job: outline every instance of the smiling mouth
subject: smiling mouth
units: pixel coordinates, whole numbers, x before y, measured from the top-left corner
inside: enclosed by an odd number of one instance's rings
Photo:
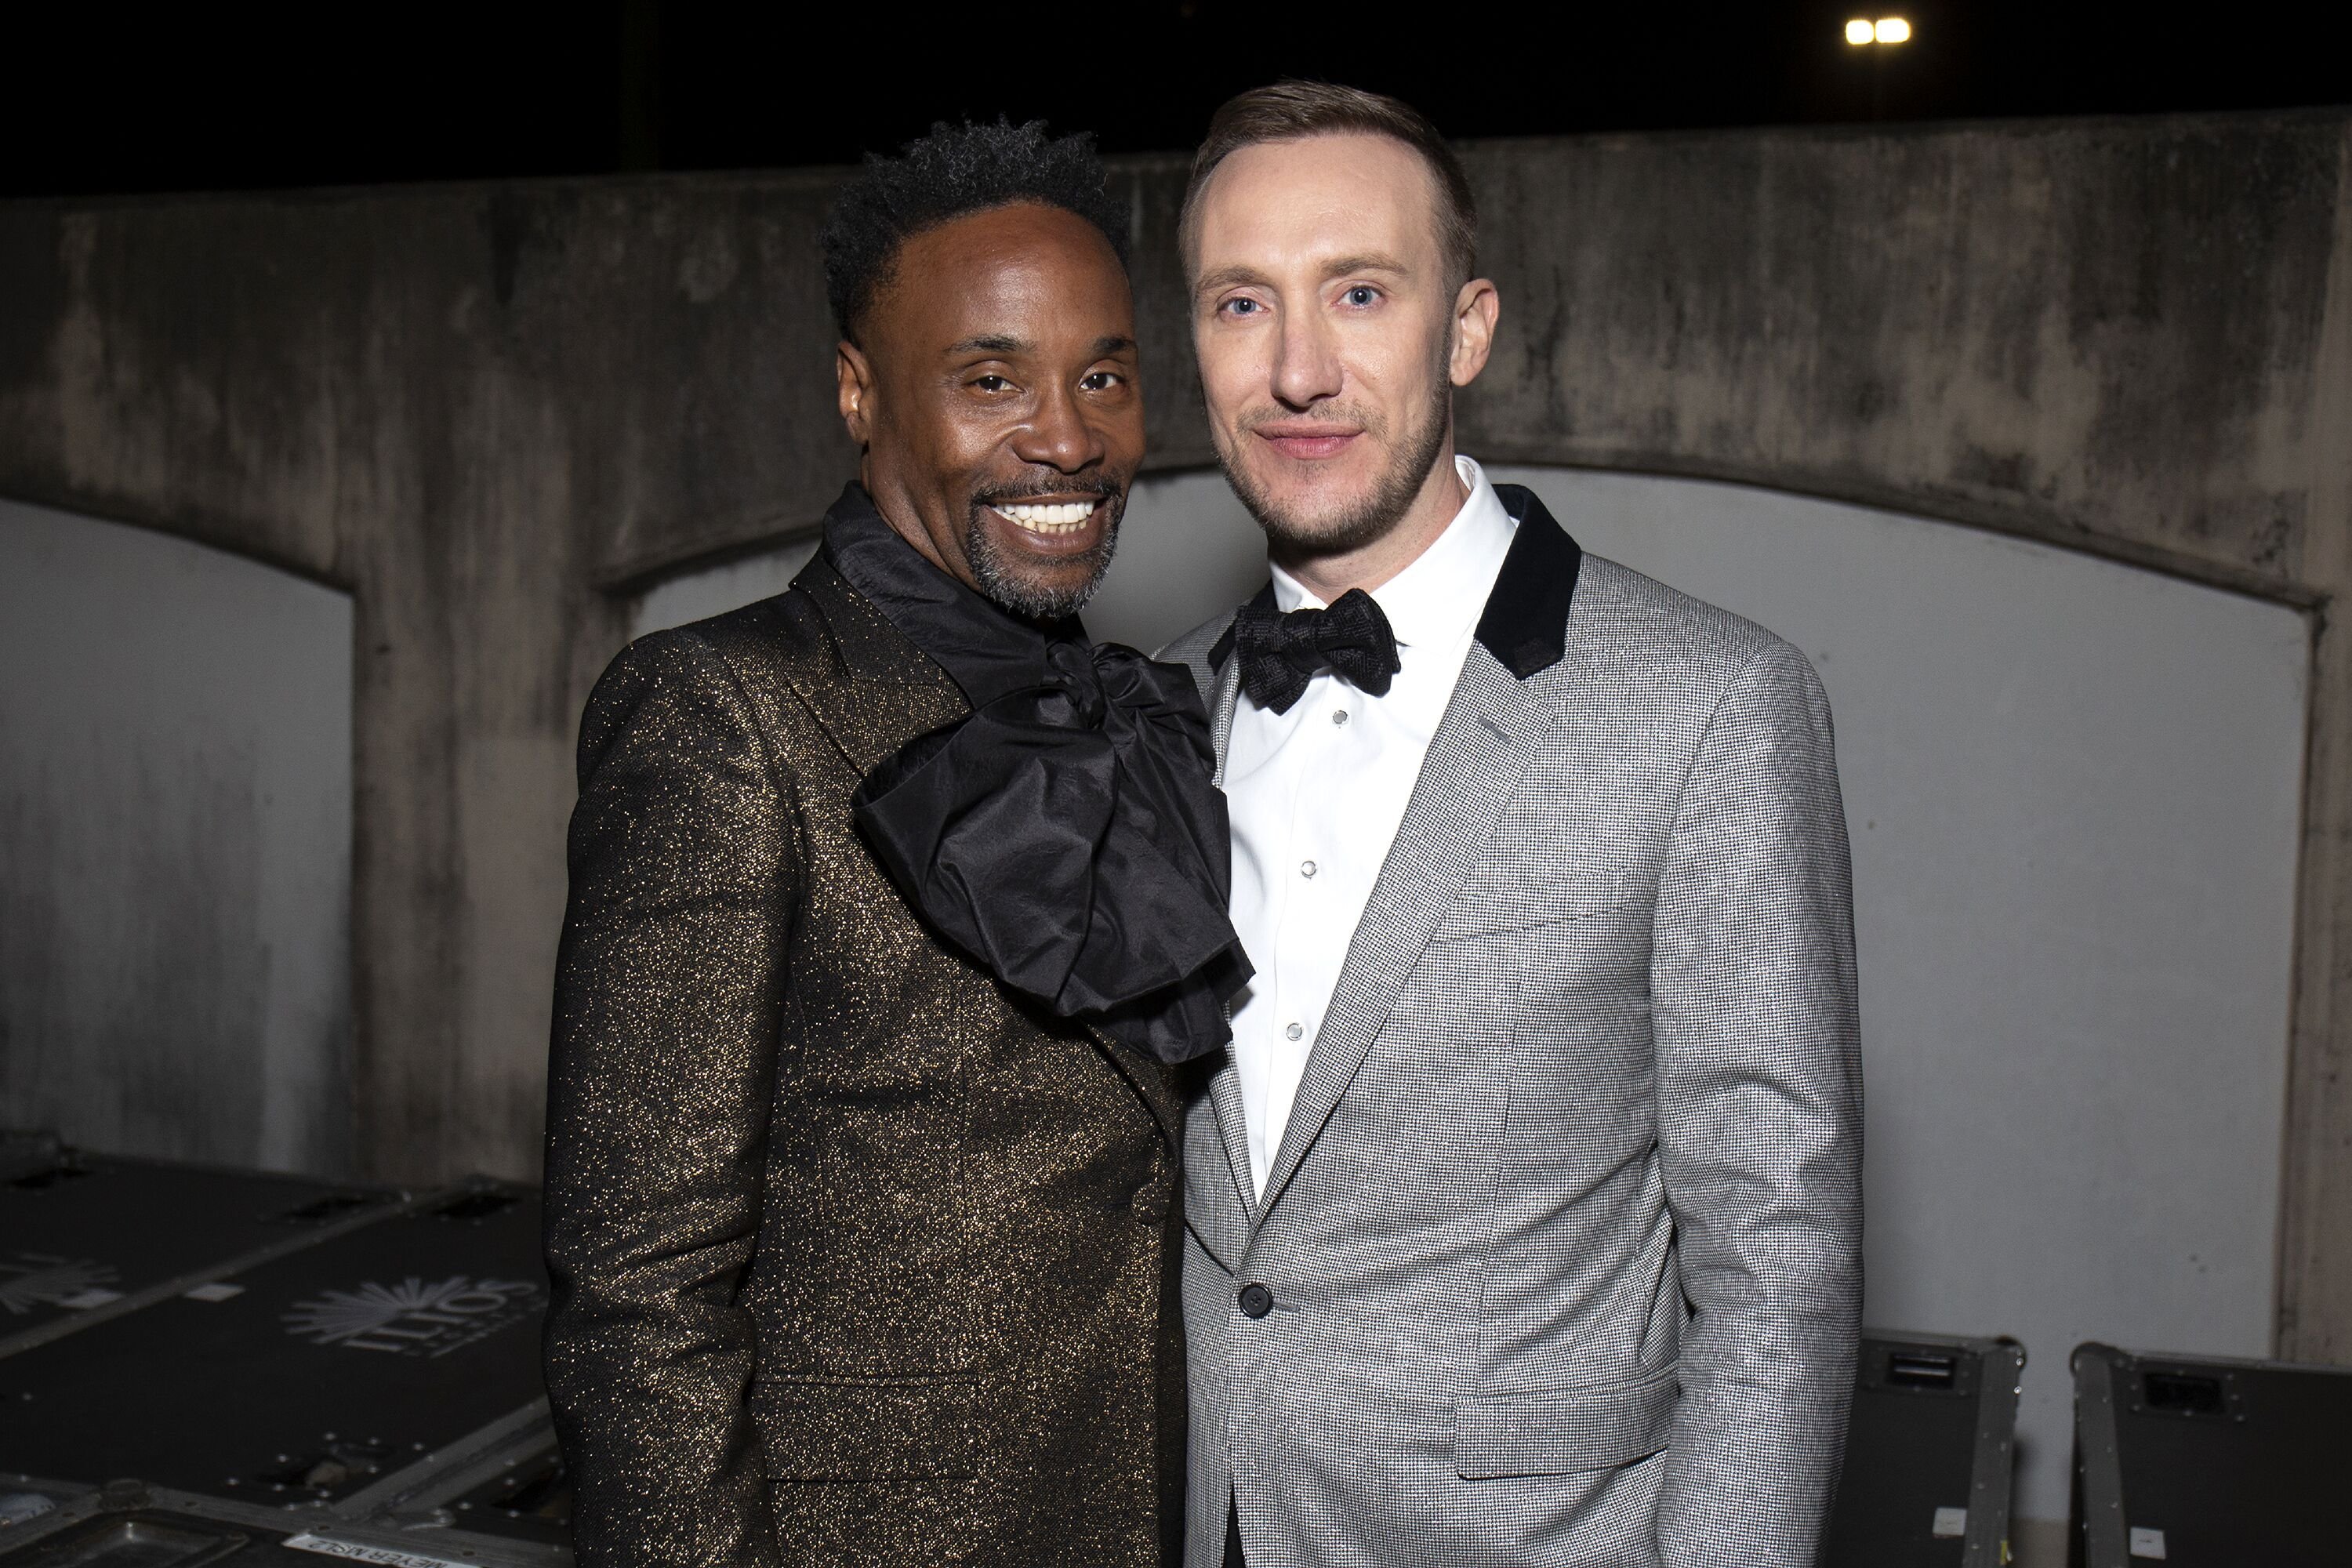
[[[991,502],[991,510],[1023,531],[1045,536],[1065,535],[1080,531],[1091,521],[1103,503],[1102,497],[1082,501],[1036,503]]]

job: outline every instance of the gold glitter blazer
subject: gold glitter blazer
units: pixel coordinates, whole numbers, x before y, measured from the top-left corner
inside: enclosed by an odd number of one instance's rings
[[[575,1532],[582,1564],[983,1563],[1112,1565],[1173,1562],[1182,1511],[1183,1371],[1173,1287],[1178,1106],[1162,1068],[1099,1037],[1021,1011],[986,974],[927,935],[853,833],[849,797],[877,762],[966,710],[958,688],[820,557],[783,596],[633,645],[600,680],[583,719],[551,1063],[546,1247],[555,1295],[546,1335],[546,1378],[577,1494]]]

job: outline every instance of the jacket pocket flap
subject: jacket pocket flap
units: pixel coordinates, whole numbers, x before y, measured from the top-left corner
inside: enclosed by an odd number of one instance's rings
[[[979,1384],[972,1378],[864,1379],[772,1377],[759,1381],[753,1404],[772,1478],[796,1481],[859,1481],[895,1479],[966,1479],[977,1472]]]
[[[1458,1474],[1465,1479],[1561,1474],[1616,1468],[1666,1447],[1680,1390],[1675,1369],[1671,1368],[1633,1382],[1490,1394],[1462,1399],[1455,1407],[1455,1447]]]
[[[1629,896],[1629,874],[1618,868],[1580,868],[1566,875],[1549,875],[1538,868],[1517,866],[1508,868],[1486,868],[1465,888],[1443,915],[1432,939],[1441,941],[1538,928],[1565,921],[1601,918],[1622,909]]]

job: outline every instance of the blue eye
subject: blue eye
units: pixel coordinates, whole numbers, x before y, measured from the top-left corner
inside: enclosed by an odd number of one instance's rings
[[[1227,312],[1238,315],[1255,312],[1258,308],[1257,301],[1245,298],[1227,301],[1225,307]]]
[[[1347,291],[1346,298],[1349,303],[1360,308],[1366,307],[1374,302],[1377,297],[1375,290],[1369,286],[1358,285]]]

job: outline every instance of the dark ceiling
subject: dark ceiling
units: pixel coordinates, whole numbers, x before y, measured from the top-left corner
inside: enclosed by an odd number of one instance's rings
[[[1188,148],[1215,104],[1235,90],[1284,75],[1320,76],[1402,94],[1462,138],[1663,128],[2288,107],[2352,101],[2352,58],[2317,24],[2342,5],[2194,7],[1883,0],[1874,7],[1759,0],[1748,5],[1359,7],[1181,0],[1103,4],[745,7],[601,0],[571,6],[358,5],[245,19],[218,7],[13,6],[0,22],[5,195],[95,194],[836,163],[900,142],[940,117],[1011,115],[1096,132],[1111,152]],[[1855,48],[1843,40],[1847,18],[1889,14],[1912,22],[1908,44]]]

